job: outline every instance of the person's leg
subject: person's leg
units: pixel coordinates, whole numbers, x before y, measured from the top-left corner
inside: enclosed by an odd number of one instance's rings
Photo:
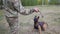
[[[6,17],[7,19],[7,21],[11,30],[11,34],[18,34],[18,18],[17,17],[15,18],[10,18]]]
[[[40,25],[38,26],[39,34],[42,34],[41,30],[41,26]]]
[[[48,25],[46,23],[43,25],[43,29],[46,30]]]

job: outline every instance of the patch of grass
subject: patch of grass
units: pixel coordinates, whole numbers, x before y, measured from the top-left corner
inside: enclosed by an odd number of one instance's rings
[[[5,29],[4,29],[1,25],[0,28],[0,34],[4,34],[8,31]]]
[[[58,19],[55,19],[53,20],[59,23],[60,23],[60,18],[56,18]]]
[[[4,11],[0,10],[0,22],[3,18],[3,12]]]
[[[29,22],[25,23],[20,23],[21,26],[30,26],[33,25],[29,23],[31,22]]]
[[[2,9],[1,11],[0,9],[0,15],[4,14],[3,13]]]

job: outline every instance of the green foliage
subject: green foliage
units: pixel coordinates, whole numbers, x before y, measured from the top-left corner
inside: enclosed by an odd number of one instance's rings
[[[41,1],[35,0],[21,0],[23,5],[26,6],[31,6],[41,4]]]
[[[50,0],[48,3],[48,0],[22,0],[22,4],[25,6],[29,6],[38,5],[42,5],[42,1],[44,5],[49,5],[47,4],[54,5],[60,5],[60,0]]]
[[[42,0],[37,0],[38,5],[42,5]]]
[[[0,5],[3,5],[3,0],[0,0]]]
[[[60,0],[50,0],[48,3],[48,0],[25,0],[21,0],[23,5],[26,6],[31,6],[38,5],[42,5],[42,1],[43,1],[43,4],[46,5],[50,4],[51,5],[60,5]],[[3,5],[3,0],[0,0],[0,5]]]
[[[60,5],[60,1],[58,0],[50,0],[50,3],[48,4],[55,5]]]

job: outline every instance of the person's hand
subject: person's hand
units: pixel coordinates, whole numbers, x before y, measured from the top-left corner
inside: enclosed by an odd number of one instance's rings
[[[39,12],[39,9],[37,8],[32,9],[35,11],[33,12]]]

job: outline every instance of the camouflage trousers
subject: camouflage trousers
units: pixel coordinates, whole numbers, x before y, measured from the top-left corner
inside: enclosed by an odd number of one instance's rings
[[[19,29],[18,25],[19,27],[18,22],[18,17],[6,17],[8,23],[10,28],[10,33],[13,34],[19,34],[18,29]]]

